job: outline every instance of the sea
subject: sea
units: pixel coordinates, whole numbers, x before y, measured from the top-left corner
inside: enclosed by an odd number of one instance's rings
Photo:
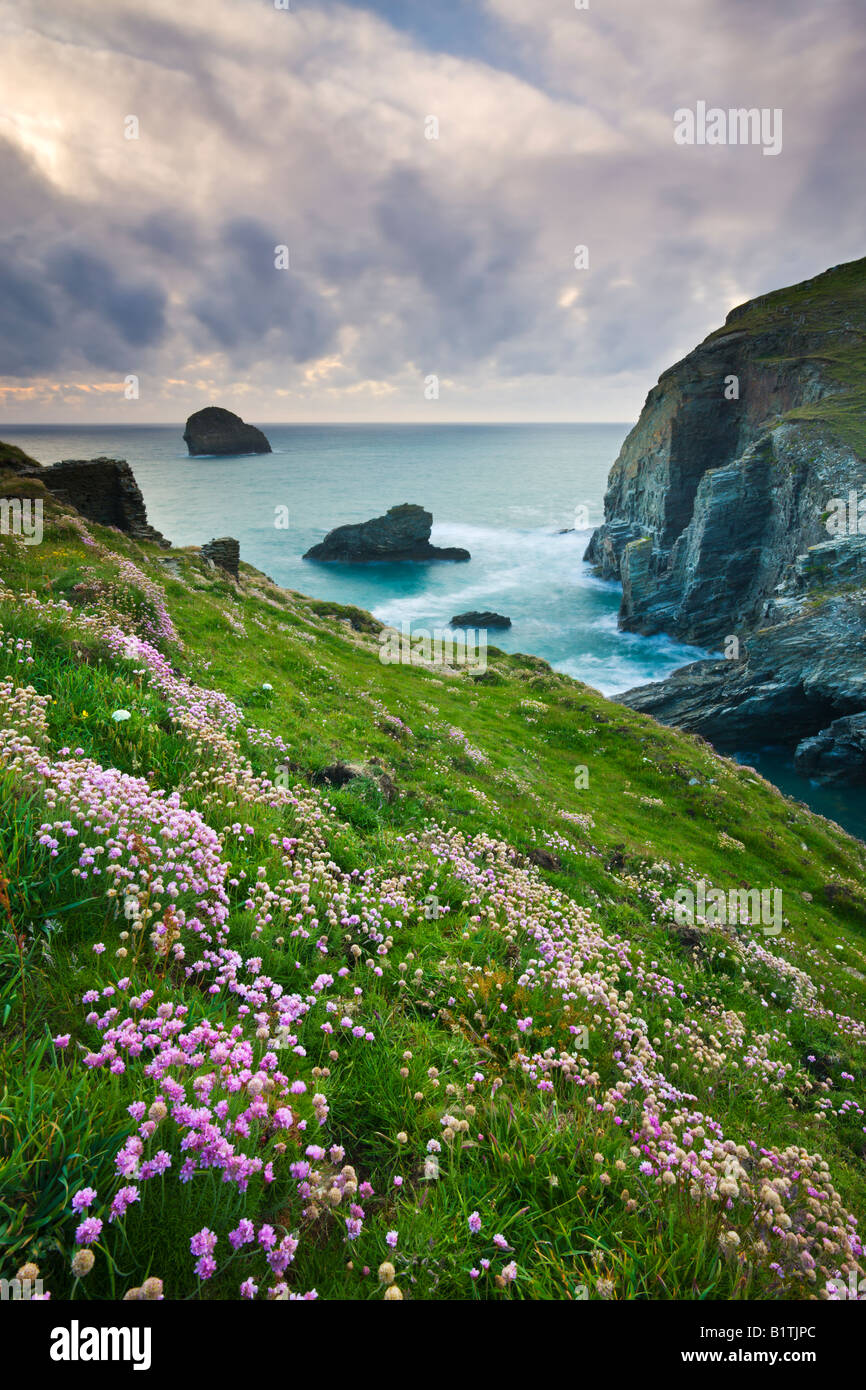
[[[630,424],[261,424],[272,446],[271,455],[189,459],[179,425],[3,426],[0,435],[42,462],[103,456],[127,459],[143,493],[150,522],[177,546],[196,545],[226,534],[239,539],[241,556],[283,586],[316,597],[360,606],[388,625],[410,624],[412,631],[446,629],[452,616],[472,609],[497,611],[512,618],[511,629],[490,634],[490,642],[506,651],[530,653],[609,696],[657,679],[709,653],[658,634],[647,637],[618,630],[619,584],[597,578],[582,558],[593,528],[601,522],[607,476]],[[402,502],[421,504],[433,514],[432,543],[469,549],[470,562],[325,565],[302,560],[303,553],[335,526],[367,520]],[[826,789],[798,775],[789,750],[770,747],[738,750],[738,756],[792,795],[866,840],[866,795]]]

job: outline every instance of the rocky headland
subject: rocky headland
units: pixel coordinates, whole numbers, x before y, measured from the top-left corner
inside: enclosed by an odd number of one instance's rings
[[[622,703],[704,736],[723,749],[758,741],[797,745],[797,762],[809,775],[843,784],[866,783],[866,421],[866,259],[738,306],[720,329],[659,379],[610,473],[603,525],[593,534],[586,556],[602,576],[622,581],[621,628],[644,633],[661,632],[720,651],[720,659],[693,663],[662,682],[626,692]]]
[[[237,415],[223,408],[211,406],[196,412],[188,418],[183,435],[190,456],[228,456],[271,453],[271,448],[269,441],[261,430],[245,422]]]
[[[360,563],[375,561],[468,561],[471,557],[467,550],[456,547],[435,547],[429,541],[433,520],[432,514],[417,504],[402,504],[390,508],[386,514],[363,523],[343,525],[330,531],[322,541],[309,549],[302,558],[315,561]]]

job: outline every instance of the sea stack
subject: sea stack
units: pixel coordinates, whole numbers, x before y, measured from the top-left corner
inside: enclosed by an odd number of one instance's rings
[[[244,422],[240,417],[222,407],[209,406],[188,417],[183,436],[191,456],[229,456],[270,453],[271,447],[264,433],[257,428]]]
[[[417,561],[468,561],[471,557],[467,550],[455,547],[445,548],[433,546],[429,540],[433,519],[432,514],[417,504],[402,504],[389,509],[386,514],[363,523],[343,525],[329,532],[323,540],[305,553],[304,559],[326,562]]]

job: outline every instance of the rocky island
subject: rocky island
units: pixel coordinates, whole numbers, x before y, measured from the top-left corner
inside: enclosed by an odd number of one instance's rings
[[[511,618],[491,611],[477,611],[473,610],[453,616],[450,621],[451,627],[472,627],[482,629],[509,629],[512,625]]]
[[[190,456],[229,456],[271,453],[271,446],[263,432],[257,428],[244,422],[239,416],[223,408],[210,406],[195,413],[188,418],[183,435]]]
[[[812,775],[851,785],[866,783],[866,457],[866,260],[858,260],[787,289],[759,297],[733,310],[722,327],[659,379],[610,473],[603,525],[593,534],[586,556],[602,576],[622,581],[621,628],[644,633],[664,632],[724,652],[723,657],[686,666],[663,682],[628,691],[620,700],[669,724],[698,732],[723,749],[761,741],[796,744],[798,763]]]
[[[467,550],[456,547],[435,547],[429,541],[433,520],[432,513],[415,504],[402,504],[390,508],[386,514],[363,523],[343,525],[330,531],[322,541],[309,549],[302,558],[315,561],[360,563],[375,561],[468,561],[471,557]]]

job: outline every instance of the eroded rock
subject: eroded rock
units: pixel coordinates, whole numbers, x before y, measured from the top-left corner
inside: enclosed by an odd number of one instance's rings
[[[430,560],[453,561],[469,561],[471,553],[461,548],[444,548],[433,546],[429,541],[433,520],[432,514],[417,504],[403,504],[390,508],[386,514],[363,523],[343,525],[329,532],[322,541],[308,550],[302,558],[324,562],[426,561]]]

